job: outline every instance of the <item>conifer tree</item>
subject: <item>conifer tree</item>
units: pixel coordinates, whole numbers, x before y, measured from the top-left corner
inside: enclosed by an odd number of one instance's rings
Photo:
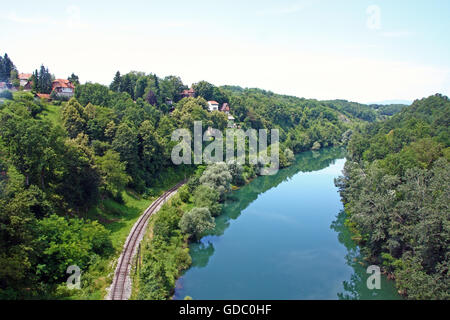
[[[114,91],[115,92],[120,92],[121,88],[121,84],[122,80],[121,75],[119,71],[117,71],[113,80],[113,81],[110,85],[110,90]]]

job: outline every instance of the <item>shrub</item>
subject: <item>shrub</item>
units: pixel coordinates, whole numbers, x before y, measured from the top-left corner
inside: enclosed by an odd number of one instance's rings
[[[208,230],[213,229],[215,226],[214,218],[212,217],[210,212],[208,208],[195,208],[190,211],[184,214],[179,223],[179,227],[183,233],[190,235],[199,240],[200,235],[204,232]]]

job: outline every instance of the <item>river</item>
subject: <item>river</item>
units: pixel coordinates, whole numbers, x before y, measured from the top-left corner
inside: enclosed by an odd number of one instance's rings
[[[334,185],[334,178],[339,176],[345,163],[343,150],[338,148],[329,148],[318,151],[308,152],[297,155],[295,164],[288,168],[281,170],[274,176],[259,177],[237,191],[233,191],[224,206],[223,214],[216,219],[216,228],[202,238],[200,242],[191,244],[190,251],[193,261],[192,265],[177,282],[174,299],[182,299],[187,296],[197,299],[231,300],[250,299],[262,300],[269,299],[303,300],[316,299],[400,299],[393,282],[381,276],[381,289],[368,290],[366,283],[368,275],[357,245],[352,241],[348,230],[344,225],[345,214],[337,189]]]

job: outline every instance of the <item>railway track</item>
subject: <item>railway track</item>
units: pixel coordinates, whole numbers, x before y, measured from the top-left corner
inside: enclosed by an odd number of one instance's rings
[[[144,235],[147,223],[152,214],[158,211],[164,202],[177,192],[177,191],[184,183],[184,181],[174,186],[157,199],[145,210],[133,227],[125,243],[124,248],[119,258],[110,290],[107,299],[110,300],[128,300],[131,294],[131,282],[130,273],[132,260],[136,252],[138,246]]]

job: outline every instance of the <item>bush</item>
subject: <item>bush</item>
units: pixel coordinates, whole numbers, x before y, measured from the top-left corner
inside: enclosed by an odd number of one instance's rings
[[[178,194],[182,202],[183,201],[184,203],[188,203],[190,199],[190,194],[189,187],[185,185],[178,190]]]
[[[314,150],[319,150],[321,148],[321,144],[317,141],[315,142],[314,143],[311,149]]]
[[[223,206],[219,203],[220,197],[219,192],[206,185],[201,185],[194,191],[194,202],[196,207],[202,208],[208,208],[212,216],[218,216],[221,212]]]
[[[184,214],[179,223],[179,227],[184,234],[190,235],[199,240],[201,234],[206,231],[214,228],[215,226],[214,218],[212,217],[210,212],[208,208],[195,208],[190,211]]]
[[[232,175],[229,173],[227,164],[223,163],[216,163],[209,166],[204,172],[200,179],[200,183],[210,186],[213,189],[218,191],[220,196],[220,201],[224,200],[225,194],[231,190]]]
[[[57,283],[66,278],[66,270],[69,265],[76,265],[84,271],[91,264],[93,255],[108,255],[112,253],[113,247],[107,230],[97,222],[86,221],[82,219],[67,219],[54,215],[40,221],[39,222],[39,232],[40,236],[39,240],[42,250],[42,255],[40,259],[40,263],[37,267],[37,273],[40,278],[48,284]]]
[[[235,160],[234,160],[227,163],[228,167],[228,171],[229,171],[232,177],[232,184],[237,186],[241,186],[245,184],[245,180],[243,176],[243,172],[244,170],[242,166]]]

